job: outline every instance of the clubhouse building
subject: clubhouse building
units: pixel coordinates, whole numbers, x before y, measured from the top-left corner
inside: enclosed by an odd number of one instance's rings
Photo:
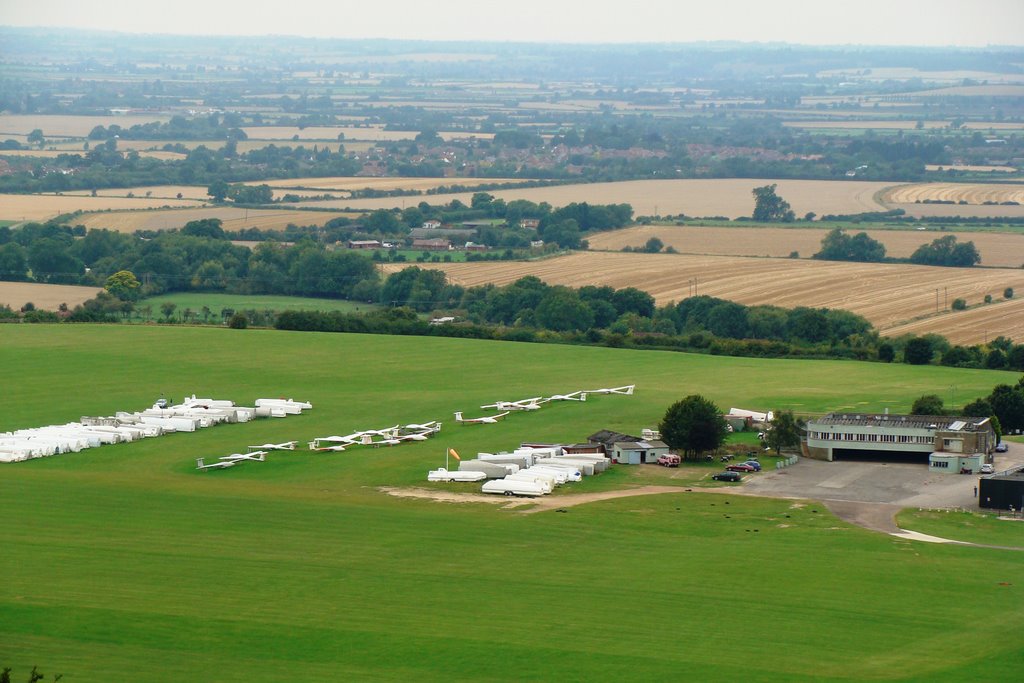
[[[876,414],[831,413],[822,417],[809,420],[802,449],[804,456],[822,460],[873,460],[928,463],[931,470],[953,473],[979,472],[983,463],[991,461],[991,454],[997,443],[995,433],[989,418]]]

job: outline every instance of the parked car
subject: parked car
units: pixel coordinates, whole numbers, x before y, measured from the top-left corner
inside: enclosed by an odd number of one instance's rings
[[[1008,446],[1005,442],[1001,442],[995,447],[995,451],[998,452],[1002,453],[1007,452],[1008,448]]]
[[[990,474],[994,473],[994,468],[993,464],[988,463],[984,463],[981,467],[980,472],[982,474]]]
[[[742,480],[742,476],[739,472],[733,471],[727,471],[719,473],[712,476],[713,480],[733,482],[738,482]]]
[[[762,469],[762,465],[758,461],[754,460],[748,460],[741,464],[749,465],[752,466],[755,472],[760,472]]]
[[[678,467],[681,461],[680,456],[673,454],[668,454],[659,456],[657,463],[662,466],[669,467]]]
[[[732,464],[727,466],[725,470],[736,472],[751,472],[756,471],[754,466],[748,463],[739,463],[737,464]]]

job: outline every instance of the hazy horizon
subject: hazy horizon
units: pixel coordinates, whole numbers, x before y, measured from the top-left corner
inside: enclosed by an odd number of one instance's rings
[[[626,13],[611,13],[582,0],[521,0],[511,9],[470,0],[441,0],[429,5],[409,0],[392,0],[371,5],[348,1],[294,0],[284,12],[280,6],[259,6],[235,0],[214,3],[182,0],[170,6],[154,7],[124,0],[110,0],[99,6],[77,0],[6,0],[0,8],[0,26],[95,30],[140,34],[203,36],[287,36],[315,38],[581,44],[688,43],[699,42],[781,43],[812,46],[959,47],[974,48],[1020,46],[1024,43],[1024,3],[1019,0],[978,0],[969,4],[958,0],[904,1],[866,0],[856,3],[823,0],[809,5],[799,0],[778,0],[774,3],[726,0],[690,11],[685,3],[662,0],[634,0]]]

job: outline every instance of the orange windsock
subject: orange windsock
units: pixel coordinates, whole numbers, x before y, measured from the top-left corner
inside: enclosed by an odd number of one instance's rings
[[[453,448],[449,448],[448,450],[450,455],[456,459],[457,460],[461,461],[461,457],[459,455]]]

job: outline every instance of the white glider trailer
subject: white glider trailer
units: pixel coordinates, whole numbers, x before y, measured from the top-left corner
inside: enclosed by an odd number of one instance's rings
[[[567,482],[577,482],[581,481],[584,475],[580,468],[573,465],[542,460],[537,463],[533,469],[548,470],[556,471],[565,474]]]
[[[484,483],[481,489],[482,493],[497,494],[501,494],[509,496],[536,497],[550,493],[550,489],[545,490],[545,488],[541,483],[505,478],[501,479],[490,480]]]
[[[525,471],[521,471],[513,475],[509,475],[503,480],[533,482],[539,484],[545,488],[545,493],[550,493],[558,485],[553,476],[548,475],[541,473],[529,473]]]
[[[427,481],[442,482],[474,482],[486,479],[486,473],[479,471],[450,471],[444,468],[440,468],[428,472]]]
[[[519,470],[518,466],[514,464],[503,464],[488,462],[477,460],[468,460],[459,463],[459,471],[472,472],[481,472],[489,479],[501,478],[507,475],[515,473]]]

